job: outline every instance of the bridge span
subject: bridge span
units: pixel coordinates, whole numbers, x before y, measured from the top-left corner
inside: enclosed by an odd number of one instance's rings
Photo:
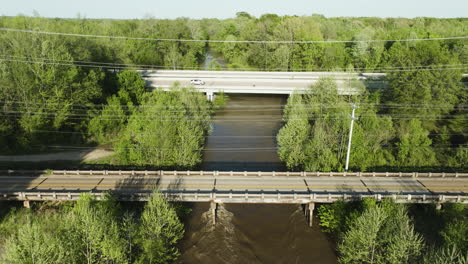
[[[10,171],[0,172],[0,199],[9,200],[75,200],[83,192],[90,192],[99,198],[102,194],[111,191],[121,200],[145,200],[154,189],[158,189],[171,199],[188,202],[200,202],[215,201],[221,203],[292,203],[301,204],[313,202],[328,203],[340,200],[350,201],[367,197],[373,197],[378,199],[393,198],[398,202],[411,203],[430,203],[453,202],[468,203],[468,173],[366,173],[358,172],[352,173],[322,172],[246,172],[214,171],[69,171],[65,170],[45,171]]]
[[[77,200],[81,193],[90,193],[98,199],[102,199],[106,193],[112,192],[118,200],[129,201],[146,201],[156,188],[171,201],[190,202],[210,202],[212,222],[216,223],[217,203],[263,203],[302,204],[310,226],[312,226],[313,213],[316,203],[331,203],[339,200],[352,201],[367,198],[381,199],[390,198],[399,203],[435,203],[438,208],[445,202],[454,202],[468,204],[468,173],[383,173],[289,172],[244,172],[222,171],[75,171],[64,170],[43,171],[0,171],[0,200],[23,200],[26,207],[30,207],[30,201],[63,200]]]
[[[355,73],[333,72],[263,72],[241,71],[194,71],[172,70],[149,70],[140,72],[148,87],[168,89],[177,82],[184,86],[191,86],[190,80],[195,79],[199,79],[203,81],[204,85],[193,85],[196,89],[207,94],[208,98],[212,97],[214,93],[222,92],[227,93],[258,94],[290,94],[295,91],[301,92],[307,89],[322,77],[332,77],[336,80],[339,94],[348,95],[359,93],[360,91],[351,85],[350,81],[354,79],[362,81],[368,88],[375,89],[386,88],[385,73]]]

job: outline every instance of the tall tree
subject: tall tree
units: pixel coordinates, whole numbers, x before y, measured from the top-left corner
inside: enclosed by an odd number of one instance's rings
[[[344,233],[342,241],[338,247],[340,255],[340,263],[366,263],[370,264],[374,263],[391,264],[415,263],[419,259],[423,246],[423,241],[420,235],[415,232],[404,206],[387,200],[384,200],[381,204],[371,205],[359,216],[350,223],[349,230]]]
[[[166,200],[161,193],[154,191],[145,208],[142,214],[141,219],[140,232],[142,253],[137,263],[147,263],[151,264],[156,263],[168,263],[176,259],[179,254],[177,249],[173,246],[183,237],[183,226],[178,217],[174,208]]]
[[[305,149],[306,144],[309,140],[311,127],[309,123],[307,106],[302,98],[302,95],[293,93],[288,100],[289,111],[285,118],[287,122],[285,126],[278,132],[278,142],[279,148],[278,153],[281,160],[285,162],[288,168],[303,168],[306,162]]]

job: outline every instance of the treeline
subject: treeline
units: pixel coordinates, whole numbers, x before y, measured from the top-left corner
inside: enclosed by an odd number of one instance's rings
[[[175,245],[183,236],[184,228],[177,214],[177,208],[167,202],[165,198],[159,193],[155,192],[143,208],[127,209],[116,201],[110,196],[106,196],[104,200],[97,201],[89,194],[83,194],[76,203],[53,204],[49,203],[37,204],[38,208],[13,210],[0,223],[0,259],[2,263],[21,264],[36,263],[50,264],[75,263],[170,263],[178,257],[179,253]]]
[[[454,19],[418,18],[411,19],[401,18],[351,18],[347,17],[327,18],[321,15],[303,16],[280,16],[273,14],[266,14],[258,18],[253,17],[244,12],[239,12],[236,18],[223,20],[212,20],[204,21],[208,26],[210,39],[233,41],[258,41],[258,43],[245,43],[231,42],[210,44],[214,50],[220,53],[228,62],[228,67],[234,69],[252,68],[261,70],[304,71],[330,70],[354,68],[364,71],[383,71],[382,67],[391,67],[395,66],[393,58],[395,54],[391,50],[393,45],[400,42],[391,40],[461,36],[467,36],[467,18]],[[465,40],[447,40],[440,43],[456,56],[456,61],[464,63],[468,62],[468,48]],[[261,41],[359,41],[350,43],[266,43]],[[386,42],[364,42],[368,40],[390,40]],[[417,42],[405,42],[405,45],[414,46]]]
[[[205,43],[199,42],[146,41],[122,38],[120,39],[49,35],[1,31],[2,41],[1,47],[2,55],[26,56],[28,59],[46,57],[50,59],[60,59],[59,57],[51,56],[42,48],[46,40],[50,49],[61,48],[63,52],[69,55],[68,59],[72,58],[76,62],[80,61],[89,62],[106,62],[110,68],[122,66],[122,64],[138,64],[153,65],[169,69],[176,67],[198,67],[200,62],[204,61],[205,51]],[[52,32],[107,36],[176,39],[207,39],[207,32],[202,29],[200,21],[183,18],[171,20],[152,19],[132,20],[98,19],[88,19],[84,18],[68,19],[17,16],[15,17],[0,17],[0,26],[6,28],[46,31]],[[34,48],[33,44],[41,44]],[[17,40],[27,41],[21,43]]]
[[[463,204],[444,204],[443,210],[437,211],[434,206],[422,205],[413,205],[409,207],[403,204],[397,204],[390,200],[384,200],[378,203],[372,199],[365,199],[359,202],[349,203],[339,202],[328,205],[321,205],[318,209],[318,214],[322,228],[325,232],[329,232],[337,244],[337,250],[339,254],[339,263],[346,264],[368,264],[372,263],[389,264],[414,264],[418,263],[449,264],[463,264],[468,263],[468,239],[467,211]],[[416,219],[410,216],[415,214]]]

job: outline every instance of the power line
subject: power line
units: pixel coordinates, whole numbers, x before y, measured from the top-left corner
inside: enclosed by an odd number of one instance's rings
[[[337,116],[347,116],[347,113],[336,112],[332,113],[311,114],[307,113],[301,114],[292,114],[285,116],[280,114],[276,115],[267,115],[263,114],[257,115],[252,115],[244,116],[246,115],[234,116],[223,116],[221,117],[227,120],[234,118],[241,118],[264,117],[275,117],[280,119],[284,117],[288,119],[301,118],[307,118]],[[46,115],[52,115],[59,116],[64,115],[71,116],[94,117],[130,117],[130,115],[120,114],[103,114],[97,115],[78,113],[67,113],[53,112],[19,111],[0,110],[0,113],[15,114],[21,114]],[[396,117],[413,117],[417,118],[434,117],[438,117],[441,115],[426,115],[404,114],[392,114],[370,113],[362,113],[358,115],[361,117],[385,116]],[[165,115],[163,110],[163,112],[157,112],[145,113],[141,113],[135,117],[170,118],[180,118],[189,117],[193,118],[194,116],[190,114],[174,115]],[[458,116],[453,114],[446,114],[445,117],[452,116]],[[205,116],[209,116],[208,112]],[[151,115],[153,114],[159,114],[157,115]]]
[[[102,65],[119,66],[123,66],[130,67],[128,66],[148,67],[168,67],[166,66],[155,65],[135,64],[124,64],[120,63],[104,62],[84,61],[78,60],[68,60],[54,59],[41,57],[23,56],[19,56],[4,54],[0,54],[0,56],[4,57],[17,58],[24,59],[43,60],[50,61],[65,62],[74,63],[95,64]],[[456,64],[458,65],[456,66],[460,65],[462,64]],[[453,66],[451,65],[446,65],[449,66]]]
[[[129,150],[133,149],[142,150],[140,149],[149,150],[180,150],[184,148],[162,148],[140,147],[117,147],[103,148],[93,147],[71,146],[51,145],[39,146],[44,147],[63,149],[95,149],[114,150],[118,150],[122,149]],[[277,150],[282,147],[266,147],[262,148],[203,148],[190,150],[193,151],[247,151],[270,150]],[[445,147],[429,146],[409,145],[409,147],[414,148],[420,148],[443,149],[451,149],[468,148],[466,147],[459,146],[453,147]],[[381,148],[394,148],[399,149],[395,146],[378,146]],[[363,145],[357,145],[358,147]]]
[[[43,60],[47,61],[72,63],[77,66],[80,66],[81,64],[88,65],[100,65],[112,68],[118,67],[119,68],[149,68],[147,69],[156,68],[160,69],[169,68],[174,68],[171,66],[158,65],[140,64],[128,64],[105,62],[84,61],[76,60],[65,60],[45,58],[41,57],[21,56],[17,56],[4,54],[0,54],[0,56],[5,57],[26,59],[30,59],[38,61]],[[372,68],[352,68],[352,70],[372,70],[370,71],[381,69],[421,69],[434,67],[438,68],[443,67],[457,67],[464,66],[468,65],[468,64],[439,64],[435,65],[423,65],[401,66],[376,67]],[[351,74],[355,72],[345,71],[348,69],[344,68],[331,69],[323,68],[316,68],[314,69],[294,69],[297,70],[304,70],[315,71],[328,70],[330,71],[343,70],[344,73],[349,73]],[[260,70],[260,68],[236,68],[236,70]],[[176,67],[178,68],[195,69],[199,69],[199,67]],[[276,71],[286,69],[273,69]]]
[[[26,106],[26,109],[16,110],[0,110],[0,113],[20,114],[22,113],[44,115],[59,115],[82,116],[87,116],[94,117],[98,116],[105,117],[129,117],[133,112],[129,110],[124,110],[126,114],[102,114],[108,109],[103,109],[97,110],[97,113],[91,110],[70,108],[70,113],[52,112],[41,112],[37,110],[56,110],[56,108],[48,107],[35,108]],[[333,115],[337,116],[346,114],[342,112],[335,112],[333,111],[321,113],[311,113],[307,111],[303,111],[302,113],[276,114],[255,114],[232,116],[234,115],[223,116],[221,117],[228,118],[251,117],[278,117],[282,118],[295,117],[304,117],[329,116]],[[182,110],[178,111],[166,110],[155,110],[157,111],[137,112],[138,116],[157,117],[193,117],[194,114],[210,115],[213,113],[209,111],[188,111]],[[396,114],[380,113],[377,111],[368,113],[364,111],[359,113],[360,116],[385,116],[408,117],[435,117],[440,115],[428,115],[406,114]],[[251,112],[280,111],[280,109],[276,110],[264,109],[247,109],[251,111],[236,109],[234,110],[227,110],[229,111],[242,112],[246,111]],[[431,110],[435,108],[412,108],[410,109],[427,110]],[[440,114],[446,116],[459,116],[456,114]],[[335,107],[329,106],[331,107],[322,107],[325,109],[338,109]],[[303,110],[310,109],[315,109],[313,108],[303,108]],[[367,109],[374,110],[373,108],[369,108]],[[468,110],[464,108],[462,110]],[[168,115],[172,113],[176,114]]]
[[[47,62],[35,61],[29,61],[10,59],[0,59],[0,61],[17,62],[21,63],[40,64],[53,65],[68,66],[81,67],[100,68],[120,69],[126,69],[127,67],[112,66],[100,65],[84,64],[64,63]]]
[[[310,121],[306,118],[290,118],[286,120],[280,119],[214,119],[216,118],[210,119],[157,119],[158,117],[168,118],[163,116],[146,116],[142,115],[137,117],[138,119],[143,120],[147,120],[149,119],[155,122],[173,122],[177,121],[192,122],[272,122],[279,123],[277,122],[298,121]],[[395,120],[410,120],[414,119],[423,120],[454,120],[454,118],[442,117],[435,116],[433,117],[421,116],[423,117],[412,116],[404,117],[396,117],[389,115],[385,115]],[[337,117],[322,116],[309,119],[312,120],[335,120],[348,119],[345,117]],[[93,118],[92,116],[72,116],[67,118],[63,121],[70,120],[89,120]],[[107,121],[121,121],[123,118],[112,118],[101,118],[98,120]],[[42,115],[44,119],[54,119],[57,115]],[[8,113],[4,116],[23,117],[17,114],[10,114]],[[455,120],[461,121],[468,120],[468,118],[458,118]],[[366,119],[371,117],[364,116],[360,116],[361,119]]]
[[[168,110],[162,109],[158,110],[156,109],[152,111],[145,112],[145,114],[158,114],[158,116],[168,116],[166,115],[172,113],[178,117],[177,113],[181,113],[185,116],[190,116],[194,114],[211,115],[211,110],[205,110],[207,111],[199,110],[192,111],[188,110]],[[98,115],[103,116],[108,116],[102,114],[108,111],[113,111],[106,108],[98,109],[81,109],[71,108],[66,110],[73,114],[80,114],[84,116],[91,116],[93,117]],[[19,109],[23,111],[5,110],[0,110],[0,112],[11,112],[30,113],[34,113],[40,110],[44,110],[53,111],[59,109],[52,107],[36,107],[26,106]],[[285,110],[283,109],[229,109],[228,112],[237,112],[242,113],[246,112],[250,113],[261,112],[276,112]],[[366,108],[362,107],[362,109],[371,110],[396,109],[400,109],[403,107],[381,107],[377,109],[371,108],[372,107]],[[443,108],[433,107],[419,107],[418,110],[448,109],[452,109],[454,108],[441,107]],[[133,113],[133,111],[126,109],[118,109],[129,115]],[[341,107],[327,106],[322,107],[322,109],[338,109]],[[458,111],[468,111],[468,107],[466,108],[457,108]],[[258,116],[279,116],[284,117],[284,115],[269,115],[261,114]],[[360,112],[360,115],[372,115],[373,113]],[[311,111],[316,108],[301,108],[306,111]],[[414,107],[405,107],[404,110],[411,109],[417,109]],[[311,116],[313,114],[306,113],[301,115],[305,115]],[[381,115],[383,114],[376,113],[376,115]],[[69,115],[71,114],[65,113],[61,113],[64,114]],[[121,116],[128,116],[126,115],[118,115]],[[294,114],[296,115],[300,115],[302,114]],[[287,118],[290,114],[286,116]]]
[[[403,42],[416,41],[424,41],[447,40],[464,39],[468,39],[468,36],[443,37],[439,38],[421,38],[399,39],[375,40],[334,40],[312,41],[292,41],[258,40],[216,40],[188,39],[181,39],[159,38],[136,37],[122,36],[97,35],[89,34],[65,33],[58,32],[40,31],[23,29],[7,28],[1,27],[0,31],[17,32],[49,35],[72,36],[77,37],[100,38],[120,39],[129,40],[137,40],[160,41],[185,42],[193,42],[216,43],[265,43],[288,44],[302,44],[335,43],[357,43],[380,42],[395,42],[399,41]]]
[[[222,116],[221,117],[227,120],[234,118],[241,118],[272,117],[281,119],[284,118],[288,119],[303,118],[325,117],[336,116],[347,116],[347,114],[343,112],[332,112],[330,113],[304,113],[283,115],[281,114],[273,114],[269,115],[265,114],[254,115]],[[22,114],[45,115],[61,116],[62,115],[88,117],[131,117],[131,115],[121,114],[103,114],[95,115],[87,113],[71,113],[49,112],[37,112],[37,109],[31,109],[34,111],[22,111],[0,110],[0,113],[13,114]],[[368,113],[364,112],[359,114],[360,117],[388,116],[391,117],[403,117],[426,118],[431,118],[443,116],[445,117],[458,116],[457,114],[425,115],[411,114],[397,114],[375,113]],[[179,115],[167,115],[164,113],[171,113],[171,111],[167,112],[163,111],[153,112],[139,112],[139,114],[134,117],[169,118],[183,118],[187,117],[194,118],[193,113],[183,113]],[[211,116],[207,113],[201,116]]]
[[[349,107],[349,103],[337,103],[332,105],[329,103],[311,103],[309,104],[278,104],[270,105],[260,104],[238,105],[226,105],[222,108],[246,108],[250,110],[272,110],[290,108],[301,106],[315,106],[325,108],[340,108],[345,106]],[[447,108],[468,107],[468,104],[409,104],[387,103],[367,103],[363,102],[359,105],[367,105],[371,107],[393,108],[396,107],[406,108],[411,107],[418,108],[422,108],[426,107],[430,109],[439,108]],[[70,104],[50,102],[37,102],[0,100],[0,103],[8,104],[37,105],[43,106],[44,105],[78,106],[93,107],[112,106],[130,107],[125,104],[116,105],[100,104]],[[174,106],[168,105],[135,105],[134,108],[154,108],[156,109],[161,108],[166,109]],[[176,106],[177,109],[184,108],[213,108],[213,106],[207,105],[191,105]],[[47,98],[50,99],[56,99],[63,100],[63,98]],[[240,111],[246,111],[245,109]]]
[[[6,59],[0,58],[0,61],[16,62],[20,63],[39,64],[54,65],[80,67],[98,68],[119,69],[123,69],[144,70],[148,70],[148,68],[139,68],[119,66],[100,65],[90,64],[82,64],[68,63],[52,62],[34,61],[30,61],[11,59]],[[382,71],[379,73],[393,72],[397,72],[420,71],[435,71],[458,70],[464,70],[468,69],[468,67],[458,67],[456,68],[426,68],[422,69],[420,68],[408,69],[404,69],[390,70]],[[171,68],[170,66],[166,66],[166,68]],[[466,64],[458,64],[462,66]],[[351,73],[349,72],[341,72],[344,73]],[[335,72],[333,71],[327,71],[330,72]]]
[[[277,147],[266,147],[262,148],[207,148],[193,149],[188,151],[211,151],[234,152],[257,151],[261,150],[262,151],[275,151],[279,148]],[[112,147],[110,148],[100,148],[98,149],[111,150],[118,150],[122,149],[129,150],[135,149],[139,150],[143,149],[144,150],[163,150],[161,151],[170,150],[185,150],[187,149],[179,148],[159,148],[137,147]],[[39,146],[41,147],[45,147],[63,149],[97,149],[97,147],[93,147],[71,146],[49,145],[45,145],[47,146]]]
[[[285,120],[290,120],[313,119],[319,117],[346,116],[348,115],[345,113],[330,113],[326,114],[304,114],[288,115]],[[394,117],[415,118],[437,118],[441,116],[437,115],[425,115],[403,114],[378,114],[380,113],[372,114],[368,114],[364,113],[359,115],[359,117],[369,117],[380,116],[389,117],[396,118]],[[237,116],[224,116],[218,119],[214,118],[209,120],[228,120],[242,118],[267,118],[265,117],[274,118],[279,118],[276,120],[282,120],[283,115],[265,115],[261,115]],[[142,114],[134,116],[138,118],[142,117],[147,118],[170,118],[174,120],[178,120],[174,118],[179,118],[179,120],[184,120],[187,118],[191,118],[195,120],[194,116],[190,115],[152,115]],[[45,112],[12,111],[6,111],[0,110],[0,113],[13,114],[30,114],[37,115],[56,116],[60,116],[64,115],[63,113]],[[87,114],[77,114],[71,113],[66,116],[88,117],[130,117],[132,116],[118,114],[112,115],[100,114],[102,115],[95,116]],[[443,115],[442,116],[446,117],[458,115]],[[202,120],[208,120],[206,119],[198,119],[195,121]],[[154,119],[158,122],[160,120]]]
[[[100,149],[113,151],[122,149],[125,150],[159,150],[163,151],[172,150],[180,150],[184,148],[159,148],[137,147],[139,146],[131,147],[115,147],[105,148],[91,147],[73,146],[51,145],[40,145],[36,147],[46,147],[50,148],[67,150],[70,149],[81,149],[85,150],[85,149],[89,150]],[[264,148],[204,148],[189,150],[192,151],[204,151],[208,152],[212,151],[229,152],[249,152],[272,151],[276,151],[282,148],[280,147],[266,147]],[[427,146],[413,145],[409,145],[410,148],[415,148],[444,149],[460,149],[460,148],[464,149],[468,148],[463,145],[448,147]],[[379,148],[386,149],[400,149],[395,146],[379,146]],[[356,147],[364,146],[362,145],[357,145]]]
[[[228,136],[224,136],[208,135],[203,137],[208,138],[276,138],[277,136],[278,135],[266,136],[259,135],[249,136],[246,135],[242,136],[234,135]],[[87,132],[66,131],[48,130],[32,130],[32,131],[40,133],[48,133],[69,134],[87,134]],[[432,135],[430,136],[443,135],[451,136],[460,135],[468,135],[468,133],[430,133],[428,134],[423,133],[419,134],[411,134],[414,135]],[[172,137],[170,136],[163,136],[159,134],[158,134],[139,133],[138,135],[148,136],[167,137]],[[195,136],[191,135],[193,136],[177,136],[179,139],[180,137],[187,138],[197,137],[199,136]],[[372,134],[366,133],[366,135],[381,135],[379,134]],[[341,136],[345,134],[343,134],[339,134],[335,136]],[[307,138],[312,138],[312,136],[311,136]]]

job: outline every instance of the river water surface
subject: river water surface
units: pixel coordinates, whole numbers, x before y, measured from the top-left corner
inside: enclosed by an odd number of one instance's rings
[[[312,228],[308,227],[301,205],[224,204],[218,206],[216,226],[212,224],[208,204],[202,203],[192,203],[192,212],[186,220],[186,233],[179,246],[181,253],[179,263],[197,264],[240,263],[304,263],[333,264],[337,263],[332,244],[328,241],[326,235],[322,233],[316,223]],[[276,142],[275,137],[281,125],[282,105],[286,104],[286,97],[281,96],[245,95],[230,95],[229,101],[225,108],[217,112],[213,124],[213,132],[207,139],[202,170],[268,171],[285,169],[280,162],[276,153]]]

